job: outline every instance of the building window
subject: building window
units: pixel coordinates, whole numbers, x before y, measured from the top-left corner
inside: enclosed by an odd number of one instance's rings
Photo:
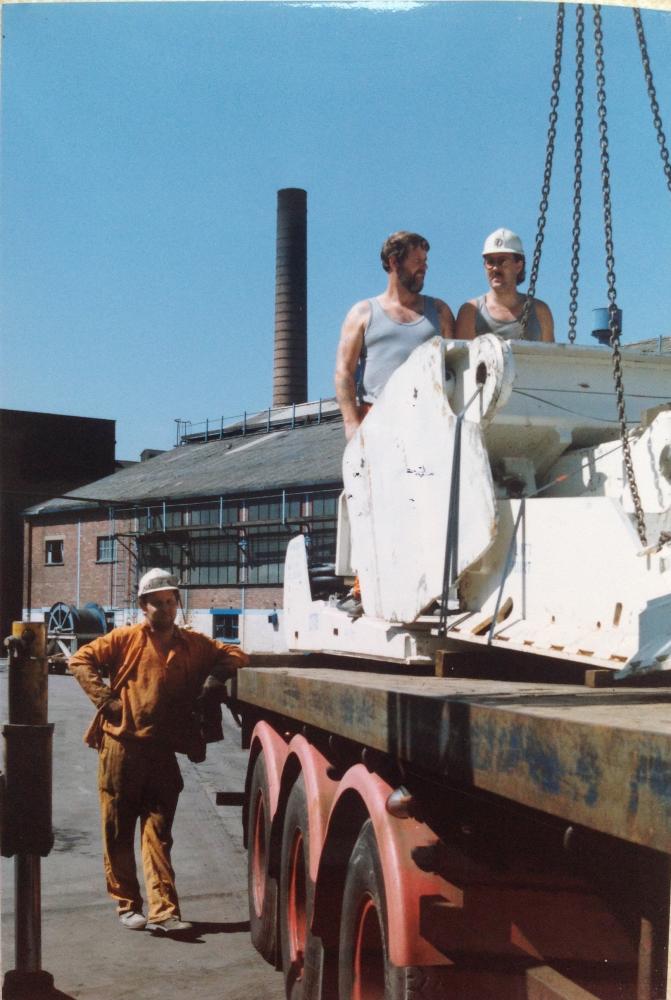
[[[64,543],[63,539],[51,539],[45,541],[45,565],[63,565],[63,558]]]
[[[139,530],[142,532],[162,532],[171,527],[180,527],[183,523],[184,514],[181,508],[168,509],[162,505],[158,506],[145,508],[139,518]]]
[[[235,643],[239,642],[239,612],[232,612],[216,613],[213,616],[213,628],[214,638],[218,640],[231,643]]]
[[[97,562],[116,562],[116,539],[112,536],[98,536],[97,541]]]
[[[178,544],[163,540],[148,540],[139,538],[137,544],[137,554],[138,572],[140,576],[149,569],[155,567],[165,569],[182,580],[184,576],[184,547]]]
[[[312,500],[312,515],[315,517],[326,517],[335,518],[337,514],[337,496],[314,496]]]
[[[238,518],[238,508],[236,503],[212,503],[191,509],[191,520],[190,522],[192,526],[217,526],[220,524],[232,524],[237,522]]]
[[[309,561],[312,566],[327,565],[334,562],[336,545],[336,530],[319,523],[318,527],[313,527],[309,534],[309,543],[305,542],[308,546]]]
[[[214,536],[190,540],[190,585],[213,585],[234,584],[238,581],[239,571],[239,550],[237,544],[233,541]]]
[[[301,517],[302,509],[302,503],[300,497],[291,496],[286,498],[285,505],[285,519],[298,519]]]
[[[247,506],[247,519],[249,522],[256,521],[277,521],[281,520],[282,506],[280,498],[267,501],[255,502],[250,502]]]
[[[247,584],[279,584],[283,583],[284,562],[287,544],[291,536],[288,532],[272,533],[263,528],[247,528],[246,548]]]
[[[204,587],[237,585],[276,586],[282,584],[287,542],[298,532],[305,533],[311,565],[331,564],[334,560],[338,491],[330,490],[314,494],[284,494],[246,500],[209,500],[167,508],[161,505],[141,509],[138,513],[137,557],[139,574],[153,566],[169,567],[185,586]],[[113,539],[100,537],[98,541],[98,558],[101,562],[114,560],[117,554],[104,548]]]

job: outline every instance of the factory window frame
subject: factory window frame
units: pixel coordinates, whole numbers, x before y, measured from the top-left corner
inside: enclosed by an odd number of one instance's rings
[[[190,572],[189,581],[192,586],[235,584],[239,578],[239,565],[240,553],[239,548],[235,541],[214,536],[201,536],[190,539],[189,549],[190,561]]]
[[[236,503],[225,503],[220,507],[219,502],[191,508],[190,519],[191,526],[205,526],[207,525],[218,526],[221,518],[222,524],[229,524],[236,523],[239,518],[238,507]]]
[[[111,563],[116,562],[117,558],[116,543],[117,539],[113,536],[98,536],[96,548],[96,561],[99,563]]]
[[[64,565],[64,538],[56,538],[54,539],[45,539],[45,565]]]
[[[302,512],[302,497],[288,496],[285,502],[285,517],[287,520],[292,519],[300,519]]]
[[[158,506],[142,508],[143,512],[138,517],[138,530],[142,533],[156,533],[165,531],[171,528],[178,528],[183,526],[185,518],[185,512],[181,507],[165,508],[162,505]]]
[[[271,532],[262,527],[247,529],[246,565],[247,571],[246,582],[249,584],[262,585],[283,584],[284,564],[286,549],[290,536],[286,530],[281,532]]]
[[[335,518],[337,515],[337,495],[331,495],[329,496],[321,495],[312,497],[312,516],[317,517],[331,517]]]
[[[178,544],[160,540],[147,540],[139,538],[137,544],[137,562],[139,575],[154,567],[165,569],[182,580],[184,575],[184,548]]]
[[[335,561],[336,538],[336,529],[328,524],[320,523],[312,528],[307,537],[306,542],[308,550],[308,558],[311,566],[318,566],[331,564]]]
[[[223,641],[230,643],[239,643],[239,612],[228,611],[230,612],[213,613],[213,636],[216,640]]]
[[[281,498],[277,498],[273,497],[265,500],[247,503],[247,522],[262,521],[280,521],[282,514],[282,505]]]
[[[165,516],[165,527],[168,528],[181,527],[183,523],[184,513],[181,509],[167,509]]]

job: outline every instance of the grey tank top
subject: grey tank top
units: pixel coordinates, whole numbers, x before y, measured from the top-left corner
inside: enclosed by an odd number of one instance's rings
[[[532,341],[541,341],[541,328],[536,312],[535,302],[532,300],[527,324],[526,335],[524,335],[521,323],[517,320],[511,321],[502,321],[494,319],[490,314],[486,304],[486,298],[483,294],[476,301],[475,334],[479,335],[489,333],[494,333],[506,340],[515,339],[524,339]]]
[[[378,396],[391,375],[409,356],[416,347],[440,333],[440,323],[434,298],[423,296],[424,315],[410,323],[396,322],[385,313],[377,299],[369,300],[371,312],[364,334],[363,348],[360,356],[357,380],[359,398],[371,404]]]

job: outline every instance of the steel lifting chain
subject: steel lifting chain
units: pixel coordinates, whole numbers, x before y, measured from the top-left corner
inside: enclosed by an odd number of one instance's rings
[[[626,420],[623,376],[617,316],[614,251],[613,244],[609,162],[604,64],[603,55],[603,37],[600,5],[593,5],[594,29],[601,168],[609,310],[610,343],[613,357],[613,370],[624,462],[628,484],[631,492],[639,537],[643,546],[647,545],[644,514],[635,478]]]
[[[653,116],[653,120],[657,133],[657,139],[659,146],[668,188],[671,192],[671,166],[669,152],[663,127],[647,50],[647,46],[640,9],[634,6],[633,11],[645,77]]]
[[[569,327],[568,338],[570,343],[575,343],[576,337],[580,256],[582,177],[584,89],[584,7],[579,3],[576,7],[576,91],[575,114],[575,150],[574,173],[573,220],[570,299],[569,310]]]
[[[531,303],[534,297],[540,262],[549,199],[558,114],[564,23],[564,3],[559,3],[557,11],[557,16],[551,102],[544,173],[535,245],[527,295],[520,318],[523,336],[525,339]]]

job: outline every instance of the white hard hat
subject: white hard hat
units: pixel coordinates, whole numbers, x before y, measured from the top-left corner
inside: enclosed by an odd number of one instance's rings
[[[505,228],[499,228],[489,235],[485,241],[482,252],[483,256],[488,254],[501,253],[511,253],[525,257],[522,241],[519,236],[510,230]]]
[[[177,578],[166,570],[158,568],[152,568],[145,573],[140,579],[138,587],[138,598],[153,592],[164,590],[179,590]]]

